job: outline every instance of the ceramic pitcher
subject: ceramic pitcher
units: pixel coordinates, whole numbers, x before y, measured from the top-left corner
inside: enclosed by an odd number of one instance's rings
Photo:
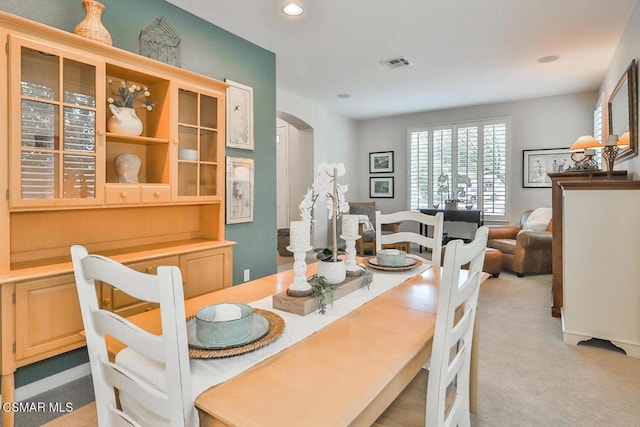
[[[107,123],[109,131],[112,132],[121,134],[138,136],[142,134],[143,129],[143,125],[141,121],[137,116],[134,108],[124,107],[118,107],[110,103],[108,106],[113,115]]]

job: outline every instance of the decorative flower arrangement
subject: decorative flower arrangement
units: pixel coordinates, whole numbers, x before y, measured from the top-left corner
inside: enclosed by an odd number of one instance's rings
[[[108,82],[112,92],[112,97],[107,98],[107,102],[117,107],[138,108],[142,107],[150,111],[155,107],[156,104],[147,99],[150,95],[150,92],[146,86],[144,87],[134,84],[128,85],[127,81],[123,80],[118,84],[110,79]]]
[[[328,217],[332,222],[333,239],[332,252],[332,259],[336,262],[338,253],[337,244],[337,217],[339,213],[347,213],[349,210],[349,206],[345,199],[345,194],[348,189],[348,185],[341,185],[337,183],[337,178],[344,175],[346,171],[343,163],[321,163],[318,168],[318,173],[311,188],[307,192],[299,206],[301,218],[306,221],[313,221],[313,210],[315,203],[319,200],[325,200],[328,213]]]

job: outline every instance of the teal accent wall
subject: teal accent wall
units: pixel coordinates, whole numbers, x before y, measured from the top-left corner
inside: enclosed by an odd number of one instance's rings
[[[114,46],[137,53],[139,49],[138,39],[140,30],[157,18],[163,16],[181,37],[181,67],[222,81],[229,79],[252,87],[254,91],[254,151],[227,149],[227,156],[255,158],[255,178],[254,221],[250,223],[226,225],[226,239],[238,242],[234,249],[233,283],[242,283],[244,269],[250,269],[252,279],[275,273],[277,268],[276,215],[276,85],[275,54],[232,34],[162,0],[100,0],[106,6],[101,20],[111,34]],[[71,32],[85,16],[80,0],[2,0],[0,4],[1,10]],[[16,375],[16,387],[20,386],[88,361],[84,349],[19,369]]]

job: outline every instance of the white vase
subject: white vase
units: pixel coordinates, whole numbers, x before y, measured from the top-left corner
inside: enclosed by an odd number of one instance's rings
[[[124,107],[118,107],[112,104],[108,104],[109,108],[113,115],[108,121],[107,125],[110,132],[128,135],[138,136],[142,134],[143,129],[143,125],[141,121],[137,116],[134,108]]]
[[[317,272],[318,276],[323,276],[328,283],[334,285],[341,283],[346,279],[346,266],[343,260],[339,260],[335,262],[329,261],[320,261]]]

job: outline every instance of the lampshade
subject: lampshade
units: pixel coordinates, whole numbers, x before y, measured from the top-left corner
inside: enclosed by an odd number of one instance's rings
[[[617,145],[620,146],[629,146],[630,144],[630,136],[629,131],[625,131],[619,138],[617,142]]]
[[[586,135],[584,136],[580,136],[569,149],[572,153],[573,152],[583,151],[590,148],[601,148],[604,146],[600,142],[595,139],[592,135]]]

